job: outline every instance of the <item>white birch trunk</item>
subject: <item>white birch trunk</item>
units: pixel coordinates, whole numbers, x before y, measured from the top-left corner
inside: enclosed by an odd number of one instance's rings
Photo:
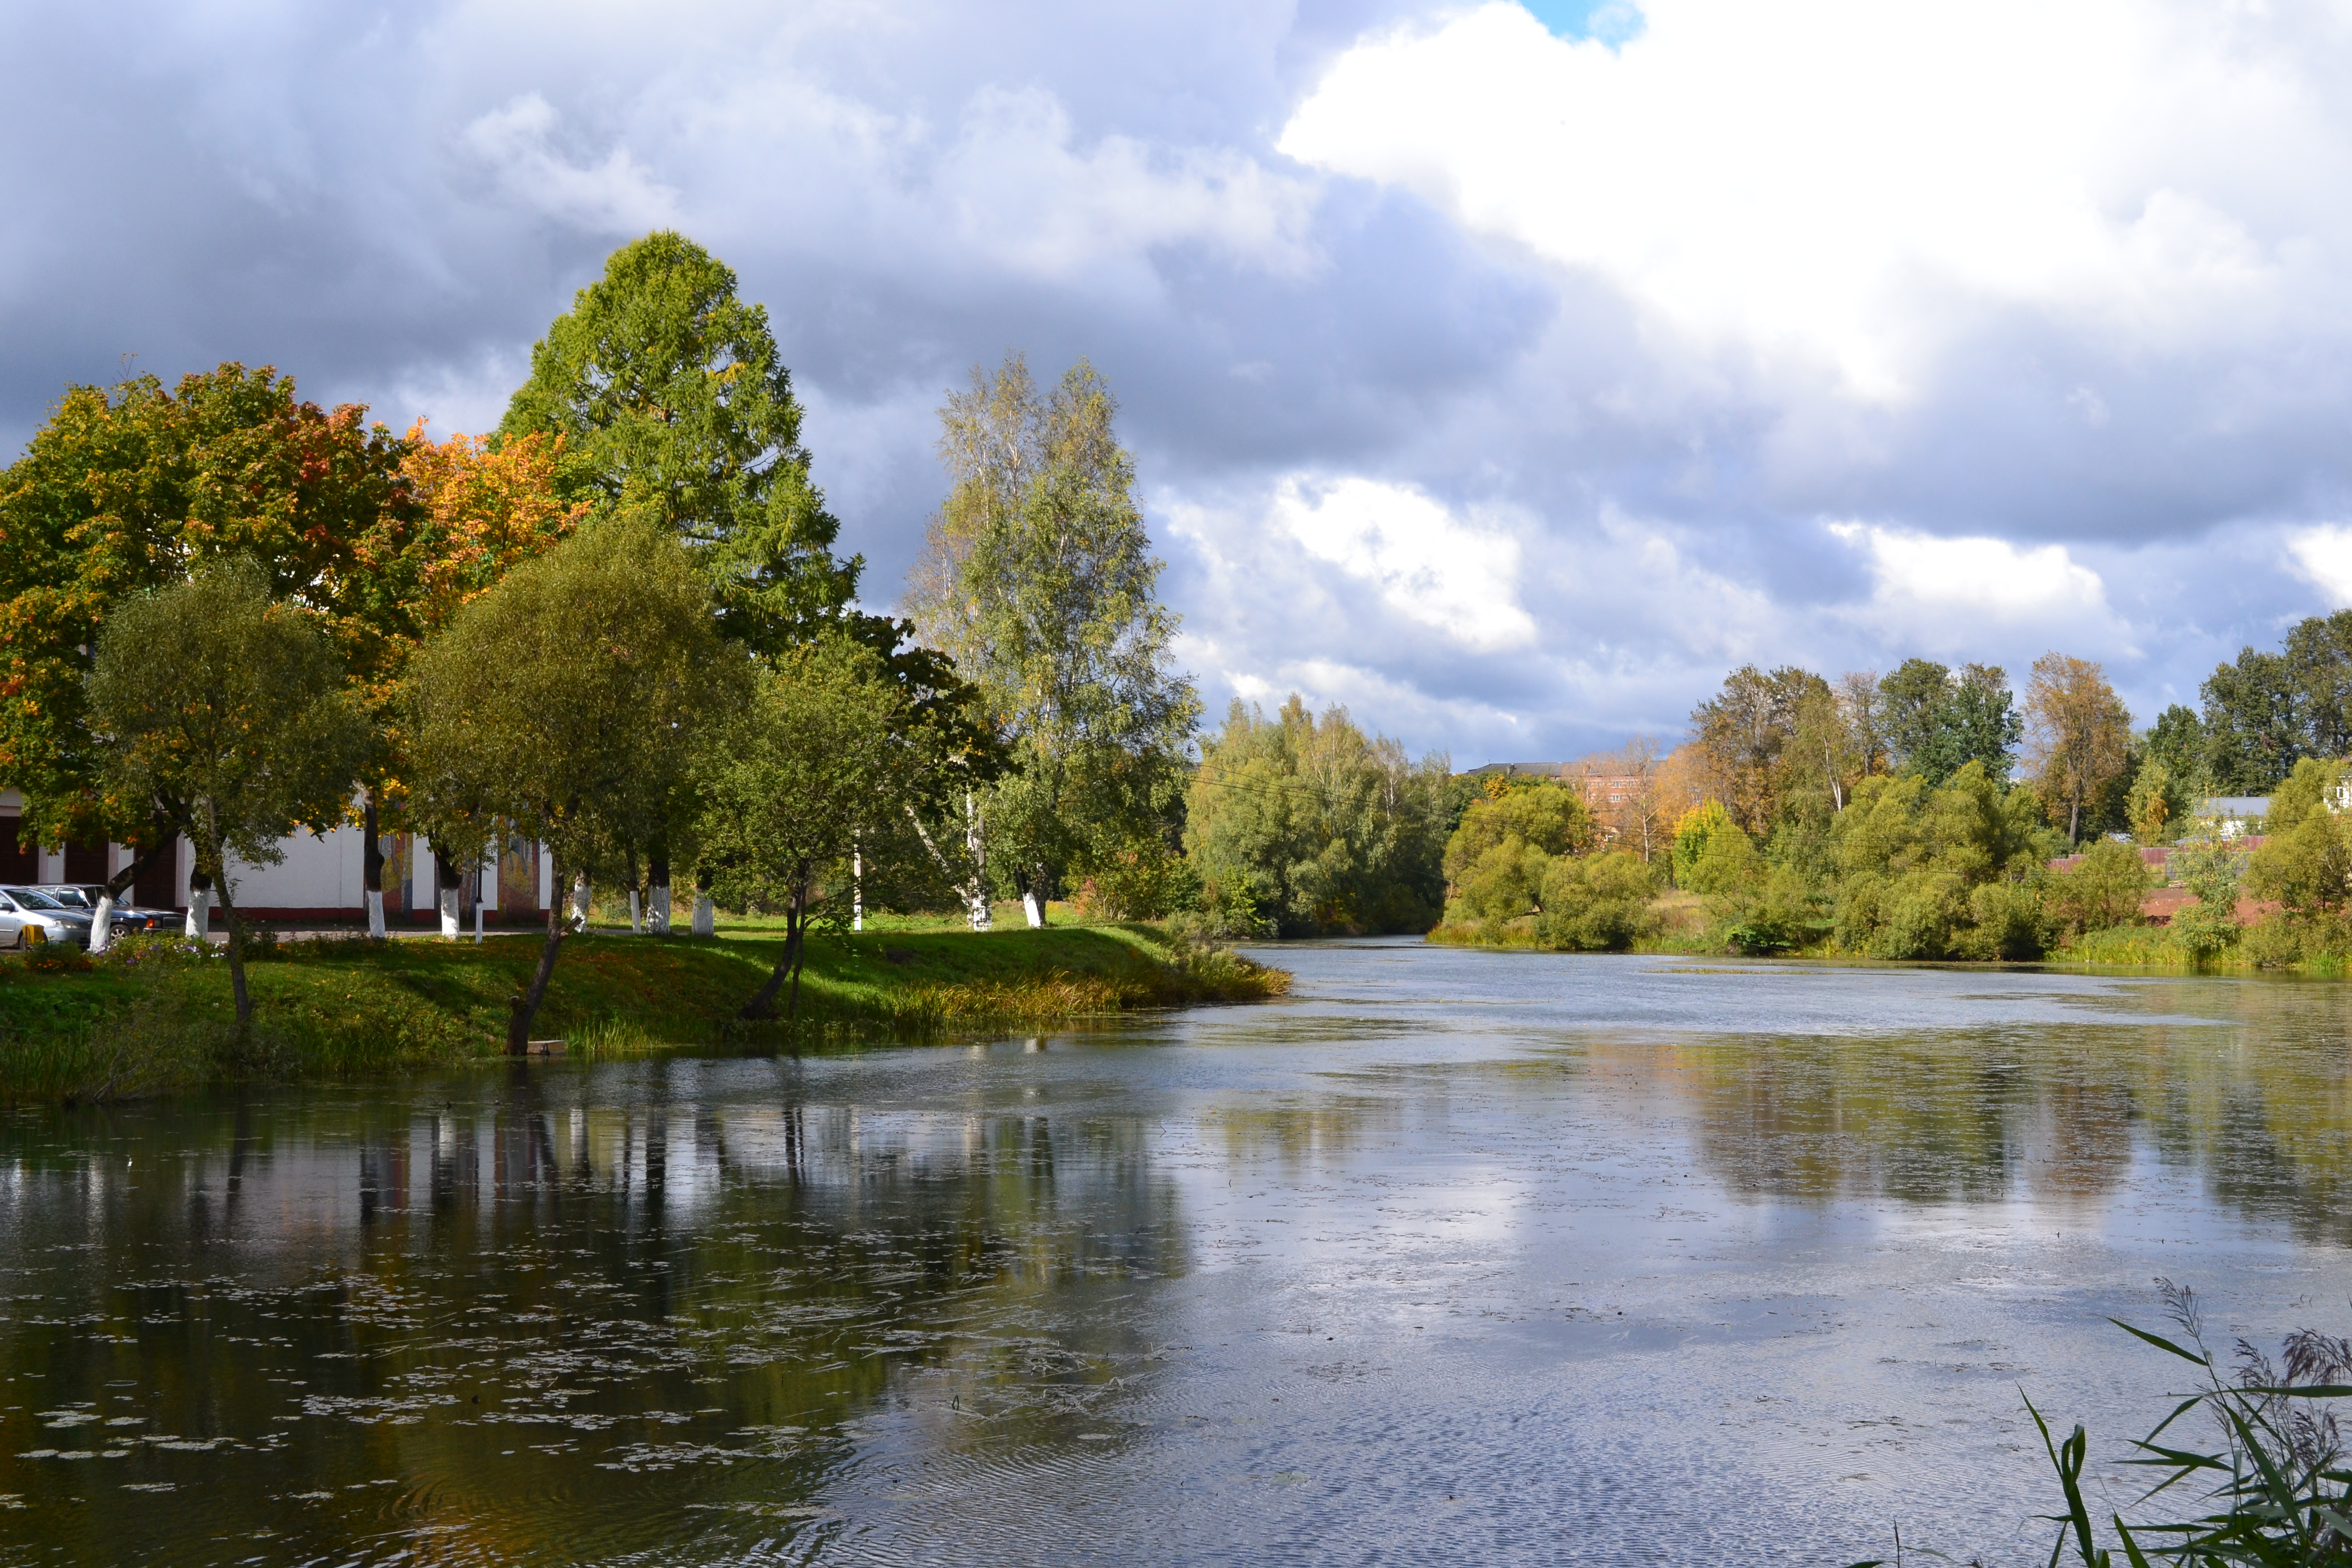
[[[103,952],[110,943],[111,933],[111,920],[115,906],[113,895],[110,892],[101,892],[94,911],[89,950],[92,954]]]
[[[672,922],[672,889],[668,884],[656,884],[651,890],[649,925],[654,934],[664,936],[671,935]]]
[[[440,933],[446,940],[457,941],[460,934],[458,902],[460,890],[456,887],[441,887],[437,893]]]
[[[858,836],[853,833],[853,931],[863,931],[862,868],[862,851]]]
[[[388,934],[384,912],[383,895],[381,889],[368,889],[364,894],[367,917],[368,936],[374,940],[385,940]]]
[[[478,899],[474,907],[474,945],[480,946],[484,939],[484,910],[481,901]]]
[[[632,934],[644,934],[644,926],[641,909],[641,896],[639,890],[633,887],[628,893],[630,927]]]
[[[972,875],[966,889],[970,928],[975,931],[985,931],[991,929],[992,912],[988,904],[984,867],[984,837],[971,792],[965,791],[966,825],[966,842]]]
[[[692,933],[697,936],[711,936],[715,934],[715,904],[711,894],[698,892],[696,898],[692,917]]]
[[[588,929],[592,899],[590,886],[584,872],[575,878],[572,892],[573,917],[577,923],[576,929],[583,933]]]

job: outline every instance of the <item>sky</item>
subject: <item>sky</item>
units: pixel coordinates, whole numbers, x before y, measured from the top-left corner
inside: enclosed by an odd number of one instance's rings
[[[2051,649],[2101,661],[2143,726],[2243,647],[2352,601],[2352,6],[2282,1],[1543,0],[1449,5],[1384,0],[794,4],[144,3],[69,7],[6,0],[0,41],[0,457],[16,452],[66,384],[268,362],[313,396],[446,433],[494,425],[544,328],[619,243],[667,226],[707,245],[766,307],[808,415],[803,437],[875,609],[892,604],[944,485],[931,447],[942,394],[1013,349],[1046,374],[1085,355],[1115,387],[1181,643],[1213,722],[1235,697],[1273,706],[1292,691],[1456,763],[1572,757],[1643,733],[1669,742],[1738,664],[1885,670],[1911,656],[2025,667]]]

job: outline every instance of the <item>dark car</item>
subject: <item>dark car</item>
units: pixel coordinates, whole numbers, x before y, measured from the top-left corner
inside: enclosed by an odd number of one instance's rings
[[[115,933],[156,931],[179,929],[184,920],[177,911],[147,909],[119,903],[112,911],[110,925]],[[42,889],[67,907],[94,918],[96,906],[104,890],[102,885],[66,885],[47,886]]]

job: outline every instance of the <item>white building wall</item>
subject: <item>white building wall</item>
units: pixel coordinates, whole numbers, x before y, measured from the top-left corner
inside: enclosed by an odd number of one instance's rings
[[[343,825],[322,837],[300,833],[280,841],[285,857],[278,865],[251,866],[231,857],[228,868],[236,904],[242,908],[316,909],[356,909],[362,906],[364,835],[357,826]]]

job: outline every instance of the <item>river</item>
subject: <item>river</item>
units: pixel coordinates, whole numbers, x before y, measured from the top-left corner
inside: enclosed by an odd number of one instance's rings
[[[1026,1039],[784,1058],[709,1056],[16,1112],[0,1140],[0,1563],[1838,1563],[1913,1544],[2003,1563],[2044,1561],[2054,1488],[2021,1398],[2090,1425],[2106,1463],[2189,1372],[2105,1321],[2165,1325],[2157,1279],[2196,1289],[2214,1342],[2352,1324],[2352,1117],[2343,984],[1476,952],[1372,942],[1289,946],[1267,955],[1299,976],[1293,999]]]

